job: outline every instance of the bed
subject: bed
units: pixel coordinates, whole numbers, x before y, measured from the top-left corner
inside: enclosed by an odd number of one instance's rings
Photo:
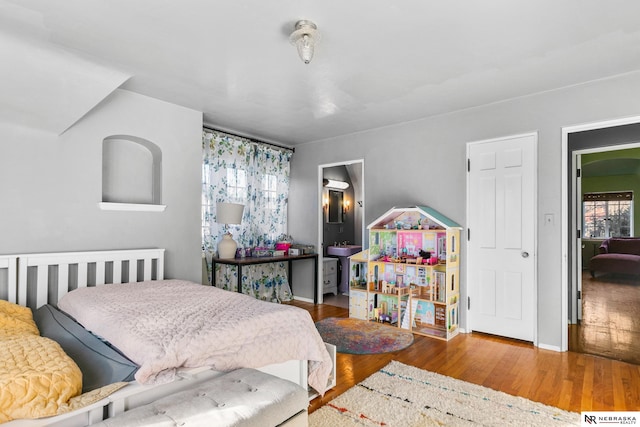
[[[95,353],[94,345],[103,345],[101,352],[113,351],[104,357],[110,365],[97,373],[118,371],[121,381],[113,381],[113,377],[100,379],[88,389],[84,388],[81,397],[87,397],[77,410],[72,404],[59,415],[45,418],[14,420],[2,425],[17,426],[62,425],[66,426],[89,425],[180,390],[187,389],[251,361],[229,358],[223,363],[218,364],[201,353],[193,359],[177,361],[177,366],[166,365],[167,360],[161,360],[162,369],[149,375],[145,361],[132,362],[125,351],[123,356],[119,348],[115,348],[81,326],[67,313],[58,309],[58,303],[75,294],[107,291],[115,288],[104,284],[119,284],[123,288],[136,289],[136,293],[154,294],[154,285],[167,289],[180,289],[180,294],[197,285],[197,291],[223,292],[212,298],[197,296],[200,300],[218,299],[229,305],[228,294],[241,298],[249,297],[200,285],[164,279],[164,249],[142,249],[137,250],[35,254],[0,256],[0,299],[34,309],[34,319],[40,328],[42,334],[65,346],[65,340],[83,343],[81,352]],[[310,390],[310,398],[324,391],[323,382],[318,383],[318,373],[331,371],[326,381],[326,389],[335,385],[335,348],[320,341],[322,360],[310,361],[318,358],[316,348],[315,355],[304,359],[298,356],[283,361],[283,356],[266,366],[258,367],[262,371],[295,382],[308,390],[310,374],[316,373],[316,390]],[[83,361],[84,355],[65,349],[83,370],[97,364],[91,359]],[[263,303],[279,309],[305,311],[294,307]],[[204,310],[205,317],[216,313],[216,309],[210,306]],[[209,339],[219,340],[223,330],[218,329]],[[147,372],[141,380],[131,381],[140,372]],[[56,331],[47,330],[54,324],[63,326]],[[65,337],[56,336],[60,329],[64,330]],[[281,347],[291,346],[289,341],[283,341]],[[91,313],[100,308],[99,304],[90,309]],[[110,316],[118,317],[112,306]],[[100,294],[95,301],[103,301],[104,295]],[[180,359],[176,352],[168,358]],[[234,306],[249,304],[247,299]],[[102,312],[96,317],[100,319],[108,314]],[[140,340],[139,335],[127,339]],[[266,360],[259,360],[257,364],[264,364]],[[273,316],[262,307],[267,316]],[[199,312],[195,309],[188,317]],[[82,317],[81,313],[75,312],[75,316]],[[176,323],[174,318],[167,323]],[[229,331],[234,336],[239,333]]]

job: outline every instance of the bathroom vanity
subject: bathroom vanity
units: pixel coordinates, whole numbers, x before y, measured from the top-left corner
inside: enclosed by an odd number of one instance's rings
[[[340,293],[349,295],[349,259],[348,257],[362,251],[362,246],[345,244],[337,244],[339,245],[327,246],[327,254],[331,256],[338,257],[341,267],[341,273],[338,285],[338,289]]]

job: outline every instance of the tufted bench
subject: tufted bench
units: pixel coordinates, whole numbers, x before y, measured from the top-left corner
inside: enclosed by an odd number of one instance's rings
[[[175,393],[103,421],[95,425],[115,427],[152,426],[163,427],[184,426],[221,427],[225,426],[250,427],[280,426],[295,427],[308,425],[308,392],[295,383],[253,369],[243,368],[213,378],[191,389]]]

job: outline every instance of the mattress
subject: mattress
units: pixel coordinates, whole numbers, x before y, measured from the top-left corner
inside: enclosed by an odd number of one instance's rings
[[[321,394],[325,392],[332,365],[330,357],[309,313],[305,310],[292,306],[261,301],[248,296],[182,280],[163,280],[80,288],[68,293],[59,302],[59,308],[73,317],[88,330],[107,341],[140,367],[134,376],[141,384],[159,384],[172,381],[178,368],[185,367],[189,368],[206,366],[219,371],[228,371],[240,368],[258,368],[291,360],[309,360],[308,384]]]

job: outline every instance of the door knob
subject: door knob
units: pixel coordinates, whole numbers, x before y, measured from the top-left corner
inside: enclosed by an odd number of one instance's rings
[[[521,251],[521,255],[523,258],[527,258],[529,257],[529,253],[527,251],[523,251],[522,253]]]

